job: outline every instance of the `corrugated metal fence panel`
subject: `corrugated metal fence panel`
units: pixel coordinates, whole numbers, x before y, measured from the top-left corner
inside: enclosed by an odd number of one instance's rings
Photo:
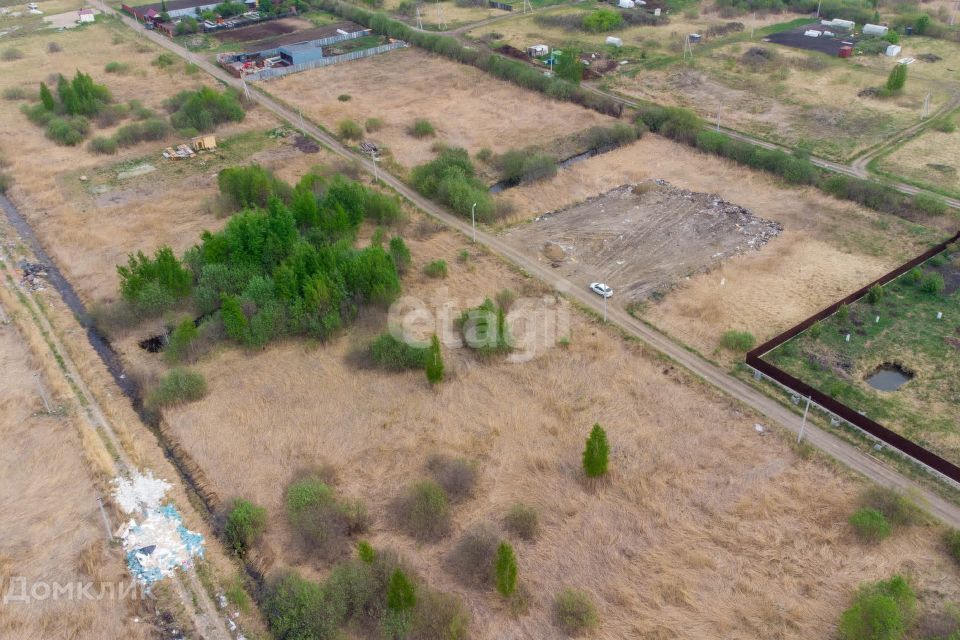
[[[292,66],[263,69],[255,73],[247,74],[245,78],[252,81],[263,80],[280,77],[293,73],[298,73],[309,69],[327,66],[383,53],[406,46],[404,42],[395,42],[376,47],[324,58],[307,63]]]

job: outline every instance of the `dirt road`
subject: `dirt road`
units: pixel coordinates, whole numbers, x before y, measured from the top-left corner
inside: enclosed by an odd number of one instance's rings
[[[793,432],[800,432],[801,417],[787,409],[777,401],[732,376],[722,369],[680,346],[662,334],[640,322],[613,304],[607,311],[609,321],[642,340],[717,388]],[[920,498],[933,516],[952,526],[960,527],[960,508],[834,435],[808,423],[804,436],[813,444],[843,464],[881,485],[908,491]],[[557,276],[550,268],[539,264],[496,236],[481,230],[475,230],[475,240],[548,284],[578,303],[598,313],[604,310],[603,302],[580,283],[575,284]],[[380,179],[420,209],[470,238],[473,232],[470,223],[450,213],[432,201],[425,198],[398,179],[384,172],[378,172]],[[123,22],[166,49],[191,62],[225,83],[242,90],[244,83],[164,37],[142,29],[135,21],[122,15]],[[303,123],[304,131],[342,157],[358,162],[367,173],[374,175],[375,167],[369,158],[353,153],[334,138],[310,123]],[[251,90],[250,97],[298,130],[302,121],[296,113],[257,90]],[[105,12],[120,15],[99,0],[93,2]]]

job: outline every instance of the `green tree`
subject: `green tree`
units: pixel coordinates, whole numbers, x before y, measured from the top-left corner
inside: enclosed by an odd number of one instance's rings
[[[437,384],[443,380],[444,374],[444,366],[438,337],[435,333],[431,339],[431,344],[427,355],[426,364],[426,376],[431,385]]]
[[[198,336],[199,332],[194,321],[188,318],[179,324],[171,334],[165,355],[169,361],[176,362],[181,362],[187,355],[188,350],[191,344]]]
[[[403,239],[399,236],[394,236],[389,243],[389,253],[393,261],[398,274],[403,274],[407,269],[411,262],[411,255],[409,250]]]
[[[40,82],[40,92],[39,94],[42,105],[48,111],[54,111],[56,104],[53,95],[48,86],[44,82]]]
[[[904,88],[907,77],[908,70],[907,65],[897,63],[889,74],[886,84],[886,89],[891,92],[899,92]]]
[[[245,341],[249,331],[249,324],[247,318],[242,309],[239,299],[235,296],[223,294],[221,304],[221,315],[223,323],[227,336],[237,341],[241,342]]]
[[[245,499],[237,499],[228,514],[224,528],[224,534],[231,549],[240,556],[245,555],[249,548],[264,531],[267,523],[267,513],[265,508],[257,506]]]
[[[387,604],[388,608],[394,611],[409,611],[416,605],[416,594],[415,585],[400,568],[394,570],[391,576],[387,592]]]
[[[559,55],[554,55],[553,71],[557,77],[575,84],[580,84],[583,74],[583,65],[579,59],[579,51],[573,48],[568,48]]]
[[[608,469],[609,447],[604,429],[597,422],[593,427],[587,440],[585,449],[583,453],[583,467],[587,476],[591,478],[596,478],[605,475]]]
[[[899,640],[903,637],[912,619],[915,605],[915,594],[907,581],[898,575],[886,581],[881,581],[861,587],[852,606],[842,614],[839,626],[840,636],[845,640]]]
[[[515,556],[513,548],[511,544],[505,541],[500,543],[497,552],[495,562],[495,581],[497,590],[502,596],[506,597],[510,596],[516,591],[518,570]]]
[[[368,564],[372,564],[377,556],[376,552],[370,543],[364,540],[360,540],[357,545],[358,556],[361,561]]]

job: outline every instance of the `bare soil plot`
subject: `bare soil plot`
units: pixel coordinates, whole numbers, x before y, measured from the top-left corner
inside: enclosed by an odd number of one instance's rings
[[[950,98],[953,89],[939,81],[921,74],[911,77],[901,95],[884,99],[857,96],[865,88],[882,86],[896,60],[882,56],[840,59],[813,52],[806,53],[761,42],[745,42],[708,49],[691,63],[678,63],[661,70],[619,76],[611,81],[614,88],[625,95],[689,108],[712,121],[720,110],[721,124],[779,143],[791,146],[807,144],[815,154],[843,161],[920,120],[926,94],[931,93],[931,109],[935,110]],[[903,56],[915,56],[926,50],[926,44],[905,40]],[[761,64],[750,61],[752,47],[767,50],[769,58]]]
[[[0,609],[0,636],[7,638],[150,638],[154,628],[133,618],[145,615],[138,602],[113,598],[93,599],[100,593],[101,583],[109,583],[112,594],[131,581],[121,552],[107,543],[98,508],[92,473],[83,456],[83,446],[69,413],[47,414],[37,385],[43,384],[55,410],[60,402],[35,362],[16,325],[0,323],[0,440],[0,509],[4,518],[0,534],[0,585],[5,599]],[[54,584],[75,587],[78,582],[90,585],[91,598],[50,597]],[[17,601],[23,578],[27,596],[35,592],[39,599],[28,602]]]
[[[207,399],[166,413],[171,426],[223,495],[240,494],[268,507],[271,525],[266,539],[279,567],[293,563],[314,578],[324,576],[330,565],[299,551],[283,519],[282,490],[297,469],[332,462],[339,473],[338,493],[365,501],[374,521],[368,537],[376,547],[397,547],[432,587],[461,594],[474,619],[472,638],[556,638],[559,632],[552,622],[551,598],[563,585],[586,589],[599,607],[601,624],[595,638],[656,637],[686,638],[829,637],[856,584],[908,569],[932,601],[956,592],[957,570],[943,558],[935,532],[918,528],[871,548],[855,543],[844,522],[854,506],[858,483],[815,461],[801,461],[781,439],[754,431],[755,419],[575,313],[569,349],[555,348],[528,364],[480,363],[470,354],[449,350],[445,354],[451,378],[432,391],[420,372],[394,375],[355,368],[348,355],[386,325],[383,317],[372,317],[352,334],[318,347],[292,341],[254,354],[230,348],[199,364],[211,387]],[[464,529],[482,522],[497,528],[510,505],[520,499],[540,511],[543,534],[536,543],[516,542],[520,577],[533,595],[529,614],[513,617],[492,590],[466,588],[446,568],[446,558]],[[455,508],[453,535],[436,544],[421,545],[396,532],[388,507],[401,488],[423,476],[426,457],[435,452],[479,460],[481,477],[476,497]],[[406,293],[428,300],[466,304],[506,286],[524,292],[524,281],[493,258],[475,255],[464,265],[454,259],[466,244],[458,237],[443,232],[426,241],[411,240],[415,268],[404,284]],[[614,448],[611,482],[593,491],[584,488],[578,467],[585,433],[596,420],[606,425]],[[420,266],[437,257],[450,262],[450,278],[439,283],[419,275]]]
[[[309,29],[313,26],[309,21],[299,18],[282,18],[282,19],[267,21],[256,25],[223,31],[216,34],[216,38],[223,42],[251,42],[273,38],[278,38],[292,33],[304,31]]]
[[[889,155],[880,160],[879,168],[883,171],[940,189],[956,193],[960,192],[960,132],[945,133],[934,129],[929,129],[919,136],[908,141]]]
[[[432,148],[436,142],[465,148],[473,154],[486,147],[496,153],[547,142],[561,136],[599,124],[611,124],[613,119],[569,103],[555,101],[496,79],[476,69],[411,48],[346,63],[289,75],[264,85],[264,89],[302,111],[304,115],[335,132],[340,120],[351,119],[362,126],[368,118],[378,118],[384,121],[383,128],[365,137],[389,149],[399,165],[408,168],[434,158]],[[436,130],[436,136],[416,139],[406,131],[419,117],[429,120]],[[337,99],[341,95],[351,96],[346,103]]]
[[[726,202],[714,195],[677,189],[661,181],[620,187],[568,209],[552,212],[508,232],[504,238],[529,253],[540,249],[542,256],[576,285],[599,281],[613,287],[621,305],[643,300],[655,292],[663,293],[677,280],[711,268],[733,255],[760,249],[782,231],[780,224],[761,219],[739,206]]]
[[[632,145],[571,165],[549,181],[509,189],[500,196],[514,206],[514,220],[524,220],[592,198],[618,185],[661,179],[683,189],[717,194],[722,199],[744,207],[755,215],[782,224],[784,232],[761,251],[742,254],[723,261],[714,271],[685,278],[660,302],[647,304],[642,316],[677,339],[707,354],[714,351],[723,332],[732,329],[750,331],[760,340],[769,338],[907,260],[947,235],[829,197],[813,189],[785,188],[770,177],[727,161],[698,152],[651,134]],[[540,246],[530,248],[531,255],[540,254]],[[638,244],[638,255],[645,249]]]

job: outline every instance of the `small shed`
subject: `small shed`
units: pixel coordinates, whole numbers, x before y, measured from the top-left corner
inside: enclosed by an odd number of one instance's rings
[[[95,11],[91,8],[83,8],[78,11],[79,21],[81,23],[91,23],[95,22]]]
[[[853,51],[853,47],[849,45],[841,46],[838,52],[838,56],[842,58],[851,58]]]
[[[290,65],[298,65],[313,62],[323,58],[323,48],[309,43],[298,43],[279,47],[277,50],[282,59]]]
[[[636,4],[633,0],[619,0],[618,5],[619,8],[635,8]]]
[[[623,43],[622,39],[612,36],[608,36],[606,39],[606,44],[611,45],[617,47],[622,47]]]
[[[868,24],[864,24],[863,31],[863,35],[874,36],[879,36],[881,37],[887,35],[888,31],[888,27],[880,25]]]
[[[885,55],[889,57],[894,57],[900,54],[901,50],[901,46],[892,44],[886,48]]]
[[[531,57],[540,57],[548,55],[550,51],[548,46],[544,44],[536,44],[530,46],[527,50],[527,54]]]
[[[191,146],[195,151],[212,150],[217,148],[215,135],[209,134],[195,137],[191,139]]]

